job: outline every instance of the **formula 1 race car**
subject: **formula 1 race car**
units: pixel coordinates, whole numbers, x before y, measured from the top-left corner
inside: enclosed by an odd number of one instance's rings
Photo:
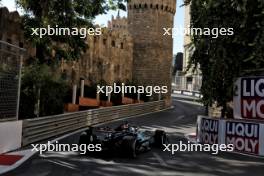
[[[91,127],[87,130],[81,134],[79,141],[79,145],[84,144],[88,145],[91,144],[101,144],[102,152],[106,152],[110,153],[121,154],[128,157],[134,158],[140,153],[150,151],[151,147],[155,147],[162,148],[164,144],[168,144],[168,137],[165,131],[159,130],[154,131],[150,131],[142,130],[135,126],[131,126],[126,122],[119,126],[115,129],[107,127],[102,127],[104,128],[99,127],[97,128]],[[91,154],[93,152],[86,152]]]

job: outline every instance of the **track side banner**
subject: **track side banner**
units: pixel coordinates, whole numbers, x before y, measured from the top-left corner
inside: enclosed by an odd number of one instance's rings
[[[234,152],[246,154],[264,156],[264,123],[260,122],[261,123],[243,120],[237,120],[217,119],[213,119],[209,117],[199,116],[197,122],[197,142],[204,144],[233,144],[234,148]]]
[[[218,144],[219,136],[218,137],[219,131],[219,122],[218,120],[210,119],[202,117],[200,117],[198,124],[199,124],[198,126],[199,142],[203,144]]]
[[[226,121],[226,130],[224,134],[225,138],[225,143],[228,144],[233,144],[234,148],[234,151],[242,153],[257,155],[259,155],[260,139],[260,133],[259,128],[260,130],[260,124],[254,123],[242,122],[230,121]]]
[[[244,77],[237,79],[237,80],[234,85],[234,95],[233,99],[234,105],[234,117],[237,119],[251,119],[264,120],[264,77]]]

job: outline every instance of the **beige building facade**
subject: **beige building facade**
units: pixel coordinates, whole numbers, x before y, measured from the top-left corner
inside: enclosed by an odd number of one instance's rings
[[[202,83],[202,79],[200,70],[198,69],[193,72],[193,70],[192,68],[188,70],[189,60],[190,62],[190,57],[192,53],[192,49],[193,49],[191,45],[191,37],[189,34],[185,34],[184,37],[184,48],[183,65],[183,69],[184,75],[179,77],[180,81],[177,81],[181,84],[180,86],[182,90],[195,91],[199,91]],[[185,6],[184,25],[185,29],[189,29],[190,27],[191,18],[190,9],[190,5],[186,5],[188,6]]]

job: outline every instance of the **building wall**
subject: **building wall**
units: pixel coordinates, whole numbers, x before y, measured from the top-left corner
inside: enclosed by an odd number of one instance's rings
[[[166,96],[166,98],[170,98],[171,76],[171,63],[173,48],[173,42],[172,37],[167,35],[165,37],[163,28],[173,28],[173,23],[174,15],[176,11],[176,0],[129,0],[128,3],[128,29],[132,36],[134,44],[133,63],[133,79],[138,81],[144,85],[153,85],[168,86],[169,92]]]
[[[199,91],[202,83],[201,70],[200,72],[199,68],[193,72],[193,70],[192,68],[187,71],[187,68],[189,63],[191,51],[191,46],[190,48],[191,42],[191,36],[187,34],[184,37],[184,47],[183,66],[183,70],[185,73],[185,75],[179,79],[183,80],[181,82],[182,85],[178,86],[185,90],[194,91]],[[186,5],[185,8],[184,25],[186,29],[189,29],[190,27],[191,18],[190,9],[190,5]]]
[[[127,18],[125,17],[120,17],[120,13],[119,10],[116,18],[115,19],[113,15],[111,21],[108,21],[108,28],[112,30],[125,31],[129,30],[128,29],[128,25]]]
[[[68,77],[74,84],[78,84],[80,79],[84,79],[86,84],[97,83],[102,80],[110,84],[118,81],[125,82],[128,80],[132,80],[132,74],[133,52],[133,43],[132,38],[127,29],[127,18],[120,18],[119,15],[115,19],[113,16],[112,21],[109,21],[107,28],[102,28],[102,35],[98,36],[88,36],[87,41],[88,49],[82,56],[79,61],[62,61],[61,69],[67,73]]]
[[[185,33],[184,40],[184,55],[183,70],[186,71],[188,65],[189,59],[189,46],[191,42],[191,40],[190,35],[186,34]],[[190,5],[186,5],[188,6],[185,6],[184,24],[184,27],[187,29],[191,28],[190,27]]]
[[[87,42],[89,47],[88,51],[84,54],[81,60],[81,77],[85,78],[85,79],[97,82],[101,80],[105,81],[109,84],[119,81],[125,82],[127,80],[132,80],[132,72],[133,50],[133,46],[132,39],[130,35],[127,31],[112,30],[108,28],[104,28],[102,36],[93,37],[89,37]]]
[[[33,46],[32,48],[32,45],[24,40],[24,36],[22,27],[21,22],[21,18],[18,13],[17,11],[11,12],[10,13],[6,7],[1,7],[0,10],[0,40],[7,42],[14,45],[18,46],[27,50],[27,57],[31,56],[31,57],[35,56],[35,50]]]

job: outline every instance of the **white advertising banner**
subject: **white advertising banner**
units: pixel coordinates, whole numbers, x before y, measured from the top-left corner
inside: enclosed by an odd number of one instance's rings
[[[12,121],[10,122],[1,122],[0,125],[0,154],[4,153],[17,149],[21,147],[22,133],[22,121]]]

